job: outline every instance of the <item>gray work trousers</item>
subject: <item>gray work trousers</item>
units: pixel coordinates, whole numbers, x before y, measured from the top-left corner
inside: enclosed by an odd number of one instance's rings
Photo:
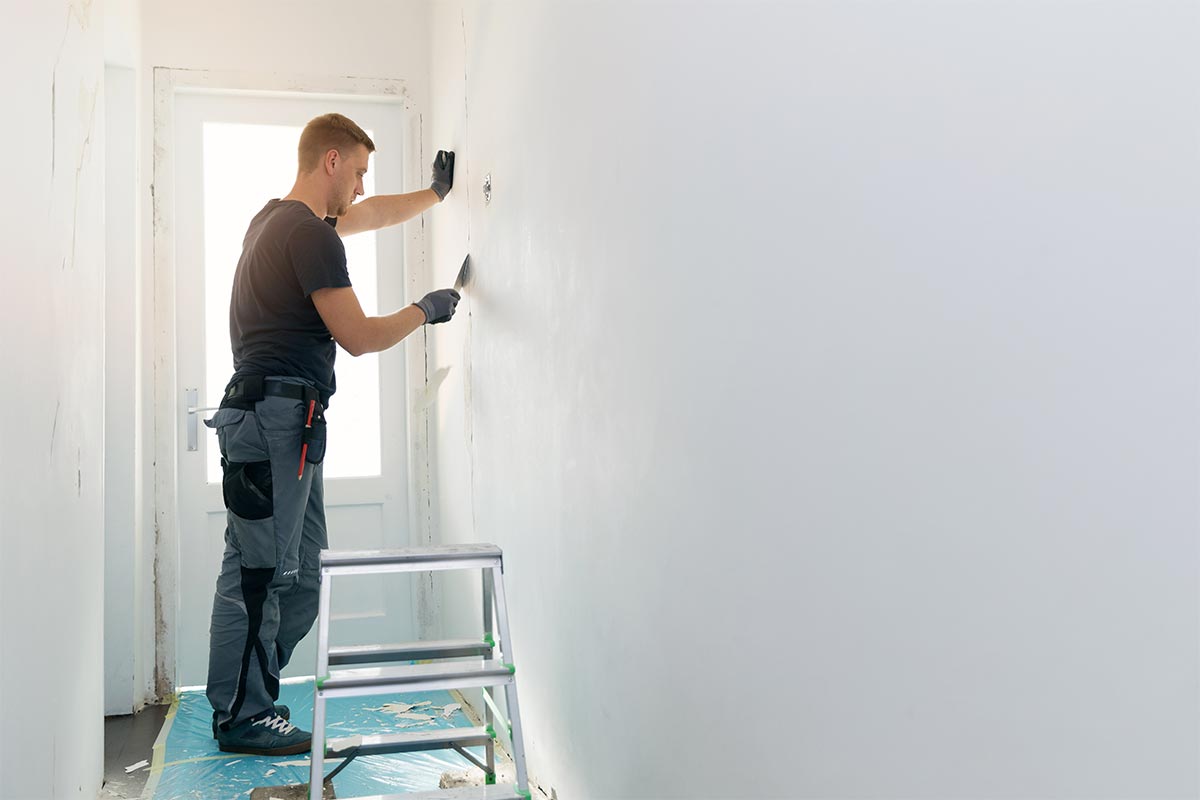
[[[321,464],[305,463],[302,479],[297,480],[307,408],[301,400],[268,395],[251,409],[221,408],[207,424],[217,430],[224,474],[223,486],[227,515],[224,555],[213,602],[207,692],[217,722],[225,730],[271,709],[279,696],[279,676],[299,641],[311,628],[318,611],[319,551],[327,547]],[[310,460],[323,460],[323,452],[309,455]]]

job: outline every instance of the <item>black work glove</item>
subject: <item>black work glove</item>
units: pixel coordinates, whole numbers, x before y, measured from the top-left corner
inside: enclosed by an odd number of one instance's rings
[[[430,188],[438,194],[439,200],[443,200],[452,187],[455,155],[453,151],[447,151],[439,150],[432,166],[432,182]]]
[[[427,324],[436,324],[449,321],[455,313],[456,306],[462,296],[455,289],[440,289],[429,293],[414,305],[418,306],[425,314]]]

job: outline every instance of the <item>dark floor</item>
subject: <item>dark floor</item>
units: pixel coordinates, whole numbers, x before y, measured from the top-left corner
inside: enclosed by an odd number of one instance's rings
[[[163,725],[169,705],[148,706],[136,714],[105,718],[105,773],[101,798],[139,798],[149,776],[149,768],[145,767],[127,775],[124,768],[143,760],[152,761],[153,745]]]

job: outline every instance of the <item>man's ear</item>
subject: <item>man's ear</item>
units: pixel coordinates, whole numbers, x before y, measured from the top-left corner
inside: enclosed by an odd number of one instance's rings
[[[331,176],[333,174],[340,156],[336,149],[331,149],[326,152],[324,160],[324,167],[327,174]]]

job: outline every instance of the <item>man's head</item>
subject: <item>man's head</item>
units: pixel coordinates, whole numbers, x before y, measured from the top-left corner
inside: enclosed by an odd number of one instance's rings
[[[343,216],[358,195],[363,194],[362,177],[367,172],[369,155],[376,149],[374,143],[360,127],[347,117],[336,113],[330,113],[312,119],[305,127],[301,135],[298,148],[298,180],[311,181],[323,189],[327,198],[328,215]]]

